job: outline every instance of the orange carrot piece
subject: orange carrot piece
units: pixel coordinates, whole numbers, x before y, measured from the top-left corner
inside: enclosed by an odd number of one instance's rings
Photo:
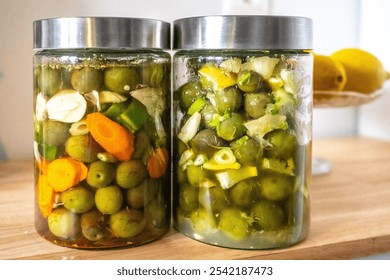
[[[80,174],[79,181],[82,181],[86,179],[87,177],[88,171],[88,167],[82,162],[78,162],[78,163],[80,166]]]
[[[100,112],[96,112],[87,115],[86,123],[89,130],[92,136],[95,140],[98,143],[109,153],[121,161],[126,161],[130,160],[134,152],[134,135],[129,131],[117,123],[113,121]]]
[[[38,166],[40,173],[45,174],[46,174],[47,166],[49,162],[48,160],[42,158],[38,161],[39,160],[35,160],[36,167],[37,166]]]
[[[149,158],[147,163],[147,167],[149,175],[152,178],[159,178],[163,176],[166,172],[169,160],[168,150],[165,148],[156,148]]]
[[[52,211],[54,202],[55,200],[55,193],[52,187],[48,182],[48,180],[47,175],[43,174],[38,177],[37,186],[37,197],[40,210],[44,218],[47,218]]]
[[[49,184],[53,187],[54,191],[61,192],[65,191],[73,186],[77,185],[80,181],[82,170],[80,163],[69,157],[67,158],[60,158],[53,161],[48,164],[47,169],[47,179]]]

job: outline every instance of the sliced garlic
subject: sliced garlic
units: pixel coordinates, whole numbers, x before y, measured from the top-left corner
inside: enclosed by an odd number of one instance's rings
[[[56,120],[68,123],[73,123],[78,121],[83,118],[87,107],[87,103],[83,96],[79,92],[72,90],[63,90],[55,95],[47,101],[46,106],[46,110],[48,114],[49,119]]]
[[[35,111],[35,117],[37,121],[41,121],[44,119],[46,107],[46,100],[43,94],[41,93],[39,93],[36,98]]]

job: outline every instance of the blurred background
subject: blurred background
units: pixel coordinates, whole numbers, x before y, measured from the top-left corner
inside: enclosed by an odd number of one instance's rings
[[[84,16],[112,16],[154,18],[171,22],[178,18],[203,15],[237,14],[260,14],[302,16],[311,17],[314,23],[314,52],[327,55],[341,48],[356,47],[370,51],[382,61],[386,69],[390,71],[390,38],[389,34],[390,18],[387,14],[390,9],[390,1],[382,0],[319,0],[315,1],[299,0],[146,0],[70,0],[64,1],[42,0],[27,1],[23,0],[1,0],[0,9],[0,160],[11,159],[32,158],[33,145],[32,90],[32,59],[34,52],[32,48],[32,24],[34,20],[55,17]],[[356,108],[330,109],[314,109],[313,124],[314,139],[318,139],[361,135],[390,141],[390,82],[385,85],[385,92],[382,97],[372,103]]]

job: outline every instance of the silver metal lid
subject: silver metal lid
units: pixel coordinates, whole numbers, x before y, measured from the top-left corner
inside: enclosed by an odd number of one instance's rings
[[[304,17],[274,16],[206,16],[202,17],[196,17],[179,19],[173,22],[173,49],[177,50],[180,49],[188,50],[193,49],[243,49],[247,50],[292,49],[312,49],[312,20]]]
[[[37,50],[42,49],[73,49],[96,48],[119,48],[134,49],[147,48],[170,49],[170,24],[159,20],[136,18],[104,17],[71,17],[67,18],[55,18],[38,20],[33,23],[34,38],[33,43],[33,48]]]

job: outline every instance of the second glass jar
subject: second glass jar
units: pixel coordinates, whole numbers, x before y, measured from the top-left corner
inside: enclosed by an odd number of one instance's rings
[[[306,18],[260,16],[217,16],[181,19],[174,22],[174,48],[178,50],[173,59],[174,78],[173,83],[174,187],[173,207],[174,225],[179,231],[194,239],[219,246],[246,249],[284,248],[302,240],[308,235],[309,221],[309,188],[311,172],[312,65],[311,46],[311,20]]]

